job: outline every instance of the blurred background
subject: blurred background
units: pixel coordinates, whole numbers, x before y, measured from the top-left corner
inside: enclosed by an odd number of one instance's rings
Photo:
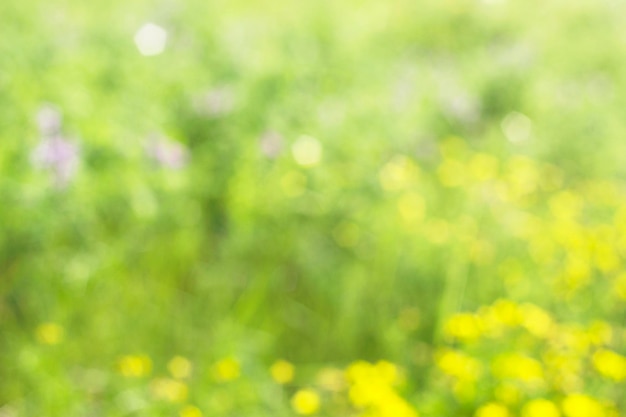
[[[0,5],[0,417],[61,416],[368,416],[589,417],[626,415],[623,382],[626,378],[626,276],[623,269],[626,252],[626,121],[626,3],[614,0],[566,0],[327,1],[200,0],[10,1]]]

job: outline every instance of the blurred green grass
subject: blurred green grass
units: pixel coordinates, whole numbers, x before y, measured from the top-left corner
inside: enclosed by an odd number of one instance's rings
[[[623,331],[623,299],[615,289],[624,251],[619,222],[624,192],[624,6],[616,1],[493,2],[481,1],[408,2],[165,1],[51,2],[31,1],[0,3],[0,220],[0,322],[2,326],[0,400],[6,415],[120,415],[136,413],[133,387],[113,377],[120,356],[146,353],[161,369],[173,355],[189,357],[197,370],[235,354],[247,372],[232,392],[198,376],[195,397],[207,399],[206,415],[291,415],[282,391],[265,380],[265,369],[277,358],[287,358],[310,376],[323,366],[343,366],[355,360],[390,359],[406,368],[410,400],[419,403],[448,395],[434,375],[432,352],[450,342],[444,326],[451,315],[504,299],[538,304],[565,321],[585,325],[600,319]],[[79,145],[79,168],[66,187],[55,187],[50,170],[34,167],[31,156],[40,141],[35,118],[43,103],[52,103],[63,115],[63,134]],[[146,21],[166,29],[168,36],[163,54],[142,57],[132,39]],[[151,141],[166,138],[182,147],[190,158],[182,169],[170,169],[146,153]],[[427,415],[471,415],[489,396],[455,408],[454,400]],[[62,342],[46,343],[36,337],[40,324],[51,322],[63,327]],[[614,389],[582,387],[582,391],[624,403]],[[175,406],[152,407],[149,415],[173,415]],[[330,415],[354,415],[339,405]],[[312,145],[322,151],[308,166]],[[580,253],[566,242],[582,240]],[[125,391],[131,400],[118,400]]]

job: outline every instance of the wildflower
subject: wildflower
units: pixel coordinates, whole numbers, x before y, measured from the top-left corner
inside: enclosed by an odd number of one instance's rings
[[[60,135],[56,135],[47,138],[43,138],[34,150],[31,156],[31,160],[34,166],[51,171],[54,177],[56,185],[60,188],[65,187],[70,181],[74,175],[78,166],[78,147]]]
[[[510,326],[514,326],[519,324],[520,318],[520,313],[517,305],[512,301],[504,299],[500,299],[495,302],[492,307],[493,307],[495,316],[504,324]]]
[[[55,345],[59,343],[63,340],[64,333],[64,329],[59,325],[55,323],[43,323],[37,327],[35,331],[36,337],[39,342],[40,343],[48,345]]]
[[[160,378],[152,381],[150,387],[152,394],[155,398],[167,401],[173,403],[180,403],[185,401],[188,396],[188,388],[186,384],[180,381],[168,378]]]
[[[346,386],[346,381],[344,373],[340,369],[332,368],[322,368],[317,375],[316,380],[318,385],[323,389],[330,391],[337,392],[343,390]]]
[[[37,113],[36,120],[41,136],[46,137],[54,136],[60,134],[62,123],[62,115],[58,109],[54,105],[48,104],[44,104]]]
[[[437,353],[436,358],[437,366],[446,374],[454,377],[460,380],[469,381],[474,381],[479,377],[482,372],[482,368],[479,361],[463,353],[455,351],[451,349],[443,349]]]
[[[277,360],[270,368],[270,372],[272,377],[277,383],[281,384],[285,384],[290,382],[293,380],[295,369],[294,365],[284,360]]]
[[[521,322],[521,326],[534,336],[543,338],[548,336],[554,324],[552,317],[544,310],[537,306],[530,304],[524,304],[520,306]]]
[[[187,359],[181,356],[176,356],[168,362],[167,366],[170,373],[175,379],[184,379],[190,376],[192,371],[192,366],[191,362]]]
[[[277,157],[281,153],[283,146],[283,139],[281,135],[272,131],[270,131],[263,134],[260,139],[260,149],[262,154],[268,158],[273,159]]]
[[[602,349],[595,352],[592,358],[593,365],[598,372],[605,377],[618,382],[626,380],[626,357],[607,349]]]
[[[149,141],[146,147],[147,154],[158,164],[163,167],[173,169],[179,169],[184,167],[188,163],[189,155],[188,151],[182,144],[164,137],[158,138],[153,136]]]
[[[305,415],[310,415],[314,414],[319,410],[320,406],[320,398],[317,392],[311,389],[301,389],[295,393],[291,400],[291,404],[293,408],[298,414]]]
[[[151,372],[152,368],[152,362],[150,358],[146,355],[127,355],[120,358],[118,362],[118,369],[121,374],[125,377],[129,378],[133,378],[142,377],[147,375]]]
[[[534,385],[542,383],[544,373],[540,362],[532,358],[516,353],[497,356],[493,363],[492,369],[495,376],[502,379],[515,379],[530,384]]]
[[[511,112],[502,120],[501,125],[502,130],[507,139],[512,143],[521,143],[526,141],[530,138],[532,131],[532,120],[523,114],[518,112]]]
[[[380,183],[384,190],[389,191],[394,191],[406,188],[412,184],[417,178],[419,174],[418,167],[407,157],[403,155],[397,155],[391,159],[388,163],[384,165],[379,174]]]
[[[213,374],[216,380],[223,382],[231,381],[237,379],[240,375],[240,364],[236,359],[231,357],[227,357],[216,362],[213,366]]]
[[[509,417],[510,413],[506,407],[500,404],[496,403],[489,403],[484,405],[477,410],[474,417]]]
[[[153,23],[146,23],[135,33],[134,41],[141,54],[147,56],[159,55],[164,51],[168,35],[165,29]]]
[[[231,88],[224,86],[222,86],[201,94],[194,99],[193,106],[196,112],[206,117],[213,118],[220,117],[226,115],[232,111],[235,103],[234,94]]]
[[[384,383],[390,385],[395,385],[401,381],[401,370],[394,364],[385,360],[381,360],[374,365],[374,369],[376,373],[378,378]]]
[[[203,414],[199,408],[192,405],[187,405],[181,409],[179,413],[179,417],[203,417]]]
[[[605,414],[603,405],[592,397],[584,394],[570,394],[562,401],[562,410],[566,417],[603,417]]]
[[[524,417],[560,417],[560,413],[559,410],[555,404],[548,400],[542,399],[536,399],[530,401],[526,403],[522,409],[521,416]]]
[[[320,143],[317,139],[310,136],[303,135],[299,137],[291,147],[292,153],[295,160],[298,164],[304,167],[311,167],[319,164],[322,157],[322,147]]]
[[[467,313],[457,313],[448,319],[445,324],[444,331],[448,336],[459,339],[463,341],[473,341],[479,338],[482,332],[481,323],[475,315]]]

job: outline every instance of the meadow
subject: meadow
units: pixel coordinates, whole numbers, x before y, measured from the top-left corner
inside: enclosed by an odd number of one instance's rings
[[[616,0],[465,0],[421,1],[115,0],[4,1],[0,6],[0,417],[238,416],[243,417],[626,417],[626,78],[626,3]]]

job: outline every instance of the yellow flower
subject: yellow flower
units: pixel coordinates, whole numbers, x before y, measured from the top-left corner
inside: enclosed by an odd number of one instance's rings
[[[500,404],[496,403],[488,403],[477,410],[474,417],[509,417],[510,413],[506,407]]]
[[[396,156],[382,168],[379,174],[379,179],[382,187],[387,191],[396,191],[407,187],[416,180],[419,174],[419,170],[416,164],[411,161],[408,157],[401,155]]]
[[[474,381],[479,377],[482,372],[482,368],[480,362],[477,360],[460,352],[449,349],[442,349],[437,354],[435,359],[438,367],[446,374],[465,381]]]
[[[539,307],[531,304],[524,304],[520,306],[521,324],[528,332],[537,337],[543,338],[547,337],[550,333],[554,324],[552,317],[545,311]]]
[[[476,315],[468,313],[457,313],[449,318],[445,324],[444,331],[448,336],[465,341],[473,341],[479,338],[482,332],[481,323]]]
[[[397,366],[392,363],[387,361],[381,360],[374,365],[374,369],[376,373],[379,380],[384,383],[389,385],[393,385],[399,383],[401,379],[401,373]]]
[[[592,358],[593,365],[598,372],[605,377],[618,382],[622,381],[626,379],[626,357],[607,349],[602,349],[595,352]]]
[[[240,375],[240,364],[236,359],[231,357],[227,357],[215,363],[213,367],[213,374],[216,379],[223,382],[230,381],[237,379]]]
[[[180,403],[185,401],[188,396],[188,388],[186,384],[180,381],[168,378],[160,378],[153,381],[150,386],[153,396],[159,399],[174,403]]]
[[[584,394],[571,394],[564,399],[562,403],[562,408],[566,417],[602,417],[605,415],[604,408],[601,403],[591,397]]]
[[[560,417],[560,413],[559,410],[555,404],[548,400],[542,399],[536,399],[530,401],[523,406],[521,416],[524,417]]]
[[[320,398],[317,392],[311,389],[301,389],[295,393],[291,400],[292,407],[298,414],[305,415],[310,415],[314,414],[319,410],[320,406]]]
[[[191,362],[187,359],[180,356],[176,356],[168,362],[167,367],[170,373],[174,378],[179,379],[184,379],[190,376],[192,371],[192,366]]]
[[[59,343],[63,340],[64,334],[64,330],[59,324],[48,322],[50,323],[44,323],[38,326],[35,331],[36,337],[39,342],[40,343],[48,345],[55,345]]]
[[[203,417],[203,414],[200,409],[196,407],[191,405],[188,405],[181,409],[179,413],[179,417]]]
[[[270,368],[270,372],[272,377],[276,382],[280,384],[285,384],[293,381],[295,369],[294,365],[284,360],[277,360]]]
[[[592,344],[597,346],[607,344],[611,342],[613,335],[613,330],[610,324],[602,321],[596,321],[591,324],[588,330],[589,339]]]
[[[118,362],[118,369],[120,373],[125,377],[132,378],[142,377],[147,375],[151,372],[152,366],[152,362],[150,358],[146,355],[127,355],[120,358]]]
[[[495,302],[492,307],[495,315],[502,323],[510,326],[514,326],[518,324],[520,320],[521,316],[518,306],[512,301],[504,299],[500,299]]]
[[[498,160],[493,156],[488,154],[478,153],[473,155],[469,163],[469,171],[473,178],[477,181],[487,181],[493,179],[497,176],[498,166]]]
[[[317,384],[324,390],[337,392],[343,390],[346,386],[346,381],[344,373],[342,370],[334,368],[330,368],[322,368],[317,375],[316,380]]]
[[[577,216],[582,208],[583,202],[579,196],[569,191],[561,191],[550,199],[548,203],[553,216],[558,219],[572,219]]]
[[[494,375],[502,379],[514,379],[531,384],[541,384],[543,380],[543,369],[540,362],[529,357],[516,353],[499,355],[494,361],[492,366]]]
[[[352,382],[357,382],[364,379],[369,379],[373,377],[374,373],[373,366],[369,363],[365,361],[360,360],[350,364],[346,370],[346,375],[348,379]]]

